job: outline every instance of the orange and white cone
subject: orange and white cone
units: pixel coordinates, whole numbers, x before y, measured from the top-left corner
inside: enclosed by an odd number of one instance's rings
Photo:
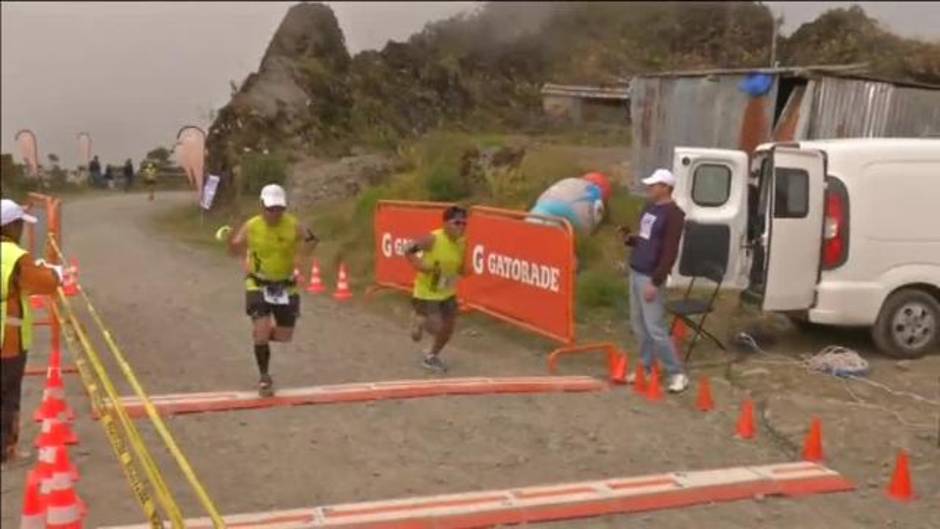
[[[24,492],[23,507],[20,520],[20,529],[46,529],[46,507],[41,494],[41,480],[35,470],[29,472],[27,478]]]
[[[64,294],[68,297],[75,297],[78,293],[78,263],[76,259],[72,259],[69,267],[65,268],[62,287]]]
[[[79,480],[79,474],[76,466],[71,463],[67,447],[65,446],[58,446],[54,451],[54,457],[51,477],[54,479],[59,478],[61,479],[68,478],[73,484]]]
[[[337,284],[337,288],[333,295],[334,300],[343,301],[350,299],[353,296],[349,286],[347,270],[345,264],[341,262],[339,270]]]
[[[68,423],[60,421],[53,417],[43,419],[41,433],[37,438],[35,443],[37,448],[46,448],[60,445],[77,444],[78,440]]]
[[[626,379],[629,366],[628,360],[626,354],[618,354],[614,359],[611,367],[609,376],[611,383],[621,385],[626,383]]]
[[[60,369],[50,365],[47,371],[47,377],[46,386],[43,392],[43,399],[40,408],[34,415],[34,421],[39,422],[47,418],[53,417],[64,422],[74,420],[74,413],[65,400],[65,392]]]
[[[313,262],[311,269],[310,281],[306,291],[312,294],[318,294],[325,291],[325,287],[322,282],[320,274],[319,262],[315,259]]]
[[[42,422],[42,420],[50,417],[54,417],[63,422],[70,421],[75,418],[75,414],[65,400],[65,386],[62,382],[62,371],[57,367],[50,366],[46,373],[46,386],[42,393],[42,403],[39,408],[33,416],[33,419],[37,422]]]
[[[80,502],[71,481],[67,478],[60,477],[56,479],[48,479],[43,482],[43,487],[47,494],[46,519],[46,529],[82,529],[82,516]]]

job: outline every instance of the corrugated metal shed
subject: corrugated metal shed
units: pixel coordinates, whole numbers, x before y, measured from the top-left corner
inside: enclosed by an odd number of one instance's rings
[[[772,125],[777,88],[776,82],[765,96],[753,98],[736,88],[745,77],[742,73],[733,75],[684,77],[679,78],[663,77],[635,78],[632,85],[631,112],[633,119],[633,168],[636,181],[660,167],[672,168],[672,150],[677,146],[690,146],[751,149],[769,137]]]
[[[633,166],[635,183],[659,167],[671,167],[673,147],[679,146],[728,148],[750,151],[759,144],[768,141],[857,137],[919,137],[940,134],[940,87],[910,83],[894,83],[847,73],[858,70],[859,64],[829,67],[771,68],[752,70],[715,70],[692,72],[670,72],[635,77],[631,84],[631,113],[633,120]],[[760,97],[753,97],[739,89],[739,83],[751,73],[762,73],[773,77],[772,87]]]
[[[811,115],[807,117],[806,133],[793,139],[812,139],[858,137],[917,137],[940,133],[940,90],[931,90],[920,88],[900,87],[884,82],[832,77],[827,77],[809,82],[810,89],[813,93]]]

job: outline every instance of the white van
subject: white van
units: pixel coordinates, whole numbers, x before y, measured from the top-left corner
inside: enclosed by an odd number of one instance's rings
[[[826,325],[870,327],[874,341],[882,351],[900,357],[919,357],[940,344],[940,139],[843,139],[790,142],[760,145],[751,158],[743,151],[676,147],[673,167],[678,181],[674,197],[689,219],[700,224],[709,240],[709,255],[725,269],[724,286],[743,290],[742,297],[759,303],[763,310],[787,313],[793,318]],[[677,283],[688,282],[676,266],[673,276]]]

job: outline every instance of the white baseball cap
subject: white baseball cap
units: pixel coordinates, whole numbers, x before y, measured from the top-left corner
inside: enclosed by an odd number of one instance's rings
[[[7,199],[3,199],[0,203],[0,226],[5,226],[18,220],[22,220],[28,223],[37,223],[37,218],[26,213],[23,207],[11,200]]]
[[[642,184],[649,186],[659,183],[667,185],[674,188],[676,184],[676,178],[670,170],[661,168],[654,171],[652,175],[642,180]]]
[[[286,207],[287,205],[285,190],[279,185],[275,184],[268,184],[262,188],[260,196],[262,204],[265,208],[276,207]]]

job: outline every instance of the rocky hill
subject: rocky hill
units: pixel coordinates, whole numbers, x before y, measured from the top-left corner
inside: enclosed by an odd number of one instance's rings
[[[543,82],[606,83],[641,72],[685,68],[763,66],[769,63],[773,18],[767,7],[757,2],[703,2],[681,3],[631,2],[488,2],[472,13],[432,23],[405,42],[391,42],[383,49],[349,56],[341,29],[330,7],[315,2],[291,6],[271,41],[258,70],[245,80],[208,130],[209,170],[226,175],[246,152],[276,151],[300,157],[312,154],[329,158],[347,155],[354,146],[395,146],[401,140],[439,127],[513,130],[535,123],[540,109],[538,90]],[[884,30],[858,7],[830,11],[778,43],[781,64],[870,62],[874,73],[891,78],[940,83],[940,44],[902,39]]]

